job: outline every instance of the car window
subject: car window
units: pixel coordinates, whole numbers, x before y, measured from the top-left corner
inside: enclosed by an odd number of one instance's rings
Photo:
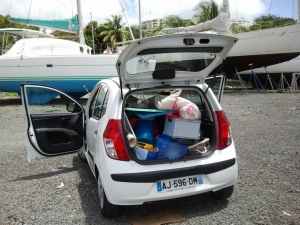
[[[95,100],[92,116],[93,118],[98,120],[104,115],[106,111],[106,107],[108,99],[108,89],[106,85],[102,84],[98,94]]]
[[[196,72],[201,71],[207,67],[216,57],[214,54],[207,52],[181,52],[179,53],[175,52],[170,53],[165,53],[146,55],[142,55],[129,60],[126,64],[126,72],[131,75],[135,76],[140,75],[146,72],[151,71],[166,69],[174,69],[178,71],[183,71]]]
[[[30,86],[26,88],[28,107],[28,111],[32,114],[50,114],[65,113],[70,114],[71,112],[67,110],[67,106],[68,104],[72,104],[77,107],[76,108],[77,110],[81,110],[79,105],[66,96],[64,94],[57,91],[49,88],[49,89],[41,87],[32,87]]]
[[[89,118],[92,117],[94,111],[96,100],[98,96],[99,92],[101,89],[101,84],[99,88],[97,91],[94,95],[89,108]]]

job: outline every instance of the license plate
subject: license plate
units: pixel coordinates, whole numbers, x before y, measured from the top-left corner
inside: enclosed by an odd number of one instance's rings
[[[196,176],[191,176],[187,177],[179,178],[172,179],[159,181],[157,183],[157,191],[160,192],[168,192],[178,190],[185,189],[198,186],[203,184],[203,182],[202,175],[194,175]]]

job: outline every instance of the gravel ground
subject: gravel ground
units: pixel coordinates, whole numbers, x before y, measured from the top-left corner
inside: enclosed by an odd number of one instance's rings
[[[86,163],[81,162],[76,154],[28,163],[27,158],[25,136],[20,101],[16,99],[10,100],[0,100],[0,200],[0,224],[129,224],[130,220],[146,216],[161,211],[173,209],[187,219],[179,224],[300,224],[300,165],[299,161],[300,125],[300,93],[253,93],[246,95],[237,92],[225,94],[222,103],[224,109],[231,123],[232,130],[238,156],[239,176],[233,196],[226,202],[216,201],[208,194],[150,203],[140,206],[121,207],[118,219],[108,220],[100,215],[96,183]],[[62,182],[65,187],[57,188]]]

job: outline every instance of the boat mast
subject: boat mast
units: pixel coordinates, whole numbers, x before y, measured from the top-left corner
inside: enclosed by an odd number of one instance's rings
[[[140,39],[142,39],[142,29],[141,14],[141,7],[140,0],[138,1],[139,7],[139,27],[140,35]]]
[[[81,2],[80,0],[77,0],[77,12],[78,16],[79,28],[79,35],[80,43],[81,45],[85,45],[85,41],[83,31],[83,19],[82,15]]]
[[[298,8],[297,6],[298,10],[297,15],[298,15],[297,20],[298,25],[300,22],[300,0],[298,0],[297,2]]]
[[[125,11],[125,9],[121,0],[120,1],[121,8],[127,22],[127,24],[129,28],[130,33],[133,40],[134,42],[135,40],[135,39],[132,32],[131,27],[128,21]]]

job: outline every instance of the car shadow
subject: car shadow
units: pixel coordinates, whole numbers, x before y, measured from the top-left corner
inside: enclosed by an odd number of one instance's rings
[[[39,179],[51,177],[66,173],[72,172],[77,170],[76,168],[58,167],[58,169],[57,171],[53,171],[45,173],[41,173],[33,175],[25,176],[12,180],[14,181],[28,180]]]
[[[153,203],[146,203],[142,205],[132,206],[119,206],[119,210],[117,218],[111,219],[107,219],[102,216],[100,212],[99,200],[96,181],[87,163],[80,162],[82,165],[78,167],[78,172],[80,176],[81,180],[77,188],[81,199],[81,206],[85,216],[85,224],[106,224],[110,223],[115,224],[128,224],[131,220],[147,216],[161,211],[172,210],[178,213],[187,219],[210,215],[223,209],[228,207],[229,201],[217,201],[208,193],[168,200],[152,202]],[[76,155],[73,159],[73,163],[78,165],[79,157]],[[88,186],[84,185],[89,182]]]
[[[6,99],[0,99],[0,106],[11,105],[22,105],[22,102],[20,98],[8,98]]]

